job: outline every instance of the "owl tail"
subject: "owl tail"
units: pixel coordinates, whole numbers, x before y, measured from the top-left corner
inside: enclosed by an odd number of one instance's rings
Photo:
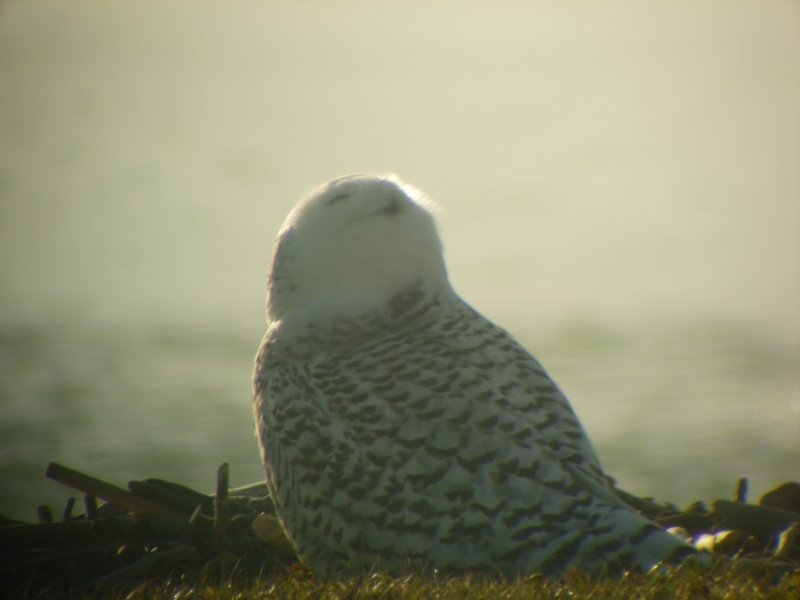
[[[607,486],[588,476],[577,468],[568,467],[574,477],[599,500],[611,506],[612,514],[612,521],[616,522],[614,536],[623,543],[618,555],[626,565],[634,566],[643,572],[647,572],[661,565],[678,565],[690,557],[695,557],[703,567],[710,566],[710,557],[682,539],[666,531],[660,526],[643,516],[623,501]]]

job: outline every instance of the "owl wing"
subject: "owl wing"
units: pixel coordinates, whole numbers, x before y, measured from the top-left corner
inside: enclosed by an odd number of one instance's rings
[[[611,513],[620,506],[605,486],[597,457],[565,398],[536,361],[504,332],[464,305],[460,313],[425,326],[390,329],[368,341],[328,353],[322,359],[289,362],[269,359],[263,345],[255,379],[256,420],[269,486],[279,515],[299,554],[321,574],[373,567],[381,559],[397,568],[401,556],[421,564],[433,561],[441,568],[505,570],[510,573],[541,566],[579,531],[585,536],[609,526]],[[566,565],[580,545],[574,544],[560,555]]]

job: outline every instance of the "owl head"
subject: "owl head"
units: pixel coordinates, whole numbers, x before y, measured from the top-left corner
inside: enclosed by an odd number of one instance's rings
[[[449,288],[441,244],[431,210],[434,206],[416,190],[404,184],[394,176],[350,175],[326,183],[300,202],[289,214],[278,235],[269,277],[267,312],[269,321],[281,320],[291,313],[330,311],[338,313],[357,312],[379,307],[396,293],[418,283],[430,289]]]

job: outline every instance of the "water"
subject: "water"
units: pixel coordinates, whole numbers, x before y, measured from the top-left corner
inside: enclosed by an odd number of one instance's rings
[[[252,421],[249,384],[254,340],[245,340],[217,332],[189,333],[183,332],[91,331],[55,327],[46,331],[31,329],[7,330],[2,333],[2,365],[0,396],[3,400],[2,453],[0,457],[0,512],[30,517],[37,502],[52,501],[57,507],[68,494],[66,488],[42,478],[47,461],[60,462],[123,486],[132,478],[160,477],[182,482],[202,490],[214,489],[216,467],[226,460],[232,464],[232,485],[245,484],[263,479]]]
[[[275,233],[291,206],[310,186],[348,172],[392,171],[430,193],[443,207],[439,219],[451,281],[462,296],[533,351],[568,394],[609,472],[631,491],[681,503],[730,495],[737,476],[751,476],[754,493],[800,474],[798,358],[800,342],[800,9],[794,1],[397,3],[167,2],[64,3],[35,0],[0,4],[0,513],[32,519],[37,502],[60,507],[69,492],[41,477],[47,461],[56,461],[119,484],[133,478],[162,477],[210,491],[218,463],[229,461],[235,486],[261,477],[249,406],[251,361],[264,330],[264,284]]]
[[[99,330],[62,326],[43,329],[5,329],[0,334],[0,440],[0,513],[33,520],[39,502],[60,510],[71,491],[42,477],[47,462],[55,461],[123,486],[129,480],[158,477],[213,491],[216,466],[229,461],[234,487],[263,479],[253,427],[249,379],[259,335],[240,336],[224,331],[113,329]],[[756,494],[783,480],[797,478],[797,451],[800,434],[797,357],[750,332],[681,325],[625,332],[604,330],[590,323],[579,323],[523,342],[535,352],[570,397],[607,470],[628,490],[684,504],[699,498],[730,497],[737,477],[747,475]]]

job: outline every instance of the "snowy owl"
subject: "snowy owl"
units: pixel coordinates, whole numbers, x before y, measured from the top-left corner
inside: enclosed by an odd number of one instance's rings
[[[268,282],[268,329],[257,356],[254,375],[254,412],[267,482],[278,515],[299,556],[321,577],[381,570],[397,573],[427,567],[449,572],[558,573],[572,567],[596,571],[608,565],[624,565],[647,570],[659,562],[677,560],[694,549],[623,504],[608,487],[599,460],[568,401],[537,360],[504,331],[476,312],[455,293],[448,280],[441,245],[427,199],[394,177],[352,175],[329,181],[292,210],[278,234]]]

